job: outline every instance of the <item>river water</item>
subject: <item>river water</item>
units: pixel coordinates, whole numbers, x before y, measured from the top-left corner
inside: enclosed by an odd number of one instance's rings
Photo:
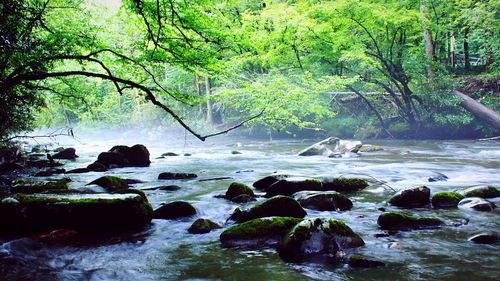
[[[485,231],[498,231],[500,223],[498,210],[488,213],[457,209],[437,210],[426,208],[406,210],[417,215],[440,217],[448,225],[439,229],[402,232],[389,237],[377,238],[373,235],[380,231],[376,223],[380,207],[397,210],[386,203],[396,190],[426,184],[432,192],[461,190],[474,185],[500,185],[500,146],[498,142],[452,141],[369,141],[384,147],[384,151],[343,158],[305,157],[295,156],[299,150],[313,143],[313,141],[282,140],[266,141],[216,138],[203,143],[180,137],[142,141],[150,150],[152,161],[151,167],[114,169],[105,174],[145,181],[133,187],[139,189],[169,184],[179,185],[182,189],[175,191],[147,191],[147,196],[155,209],[163,202],[185,200],[193,204],[199,213],[195,217],[179,220],[155,220],[141,232],[127,233],[112,237],[104,235],[88,241],[63,245],[47,244],[28,238],[13,239],[0,245],[0,280],[500,280],[500,245],[481,245],[466,241],[470,236]],[[195,235],[187,233],[187,229],[196,218],[208,218],[223,225],[236,207],[251,207],[254,203],[239,205],[213,196],[224,193],[233,180],[251,185],[256,180],[274,172],[314,176],[364,175],[383,181],[387,185],[373,185],[362,191],[349,196],[355,205],[352,210],[344,212],[323,212],[307,210],[308,216],[342,219],[365,240],[366,245],[355,252],[386,262],[387,266],[382,268],[355,270],[343,265],[289,264],[282,261],[273,249],[225,249],[220,246],[219,235],[227,226],[207,234]],[[79,158],[66,164],[65,169],[83,167],[95,160],[99,152],[110,150],[113,145],[137,143],[132,136],[125,135],[106,140],[91,138],[67,144],[76,148]],[[174,181],[157,180],[158,174],[165,171],[198,173],[198,179]],[[72,174],[71,187],[79,187],[103,175],[103,173]],[[180,156],[155,159],[165,152],[189,153],[193,156]],[[428,178],[439,173],[449,176],[447,181],[428,182]],[[198,180],[217,177],[232,177],[228,180],[199,182]],[[453,226],[467,220],[467,225]],[[235,149],[242,154],[230,154]]]

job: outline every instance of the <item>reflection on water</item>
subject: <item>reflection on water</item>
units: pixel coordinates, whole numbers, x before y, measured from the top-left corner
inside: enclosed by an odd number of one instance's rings
[[[0,246],[0,275],[6,280],[311,280],[496,280],[500,279],[499,260],[499,245],[479,245],[468,242],[467,238],[482,231],[499,229],[498,210],[491,213],[473,212],[459,209],[449,210],[417,209],[410,212],[443,218],[449,226],[440,229],[402,232],[390,237],[375,238],[374,234],[378,232],[376,221],[379,214],[378,208],[395,209],[385,204],[389,197],[398,189],[426,184],[433,192],[458,190],[480,184],[500,185],[500,149],[497,142],[451,141],[385,141],[371,142],[384,146],[384,151],[346,158],[298,157],[295,153],[313,142],[287,141],[259,141],[222,139],[212,139],[206,143],[177,141],[143,142],[151,152],[152,167],[115,169],[106,174],[145,181],[133,186],[140,189],[170,184],[180,185],[182,189],[175,191],[147,190],[148,199],[156,209],[163,201],[186,200],[192,203],[198,211],[196,217],[176,221],[154,220],[147,232],[140,234],[122,234],[121,238],[66,245],[49,245],[26,238],[10,241]],[[354,202],[353,209],[344,213],[307,210],[309,216],[343,219],[365,240],[366,245],[357,251],[386,262],[388,267],[363,270],[352,270],[345,266],[338,267],[306,264],[297,265],[283,263],[273,249],[253,250],[222,249],[217,241],[222,229],[203,235],[189,235],[186,230],[196,218],[201,217],[223,224],[238,205],[213,196],[225,192],[231,181],[239,181],[250,184],[259,178],[274,172],[311,176],[334,176],[356,174],[372,177],[387,184],[370,186],[367,190],[349,196]],[[68,162],[66,169],[82,167],[94,161],[99,153],[117,144],[134,144],[130,138],[116,139],[110,140],[86,140],[73,144],[80,158],[73,162]],[[181,181],[157,181],[158,174],[165,171],[198,173],[197,179]],[[70,187],[80,187],[104,174],[92,173],[71,175]],[[193,156],[177,156],[155,159],[165,152],[188,153]],[[428,178],[442,173],[448,177],[448,181],[428,182]],[[198,179],[231,177],[229,180],[199,182]],[[463,223],[467,219],[469,223],[458,227],[451,226]],[[236,149],[243,154],[230,154]]]

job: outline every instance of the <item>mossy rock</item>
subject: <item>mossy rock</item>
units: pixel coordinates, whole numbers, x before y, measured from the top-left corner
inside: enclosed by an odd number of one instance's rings
[[[257,181],[253,183],[253,187],[257,189],[258,190],[265,191],[273,184],[279,181],[287,178],[291,176],[287,175],[281,174],[275,174],[273,175],[267,176],[258,180]]]
[[[222,227],[218,224],[208,219],[205,219],[201,218],[199,219],[198,219],[194,222],[193,223],[188,230],[189,233],[194,234],[203,234],[208,233],[213,230],[217,229]]]
[[[320,180],[316,179],[300,177],[295,177],[291,178],[288,178],[277,181],[268,188],[265,197],[272,197],[277,195],[281,195],[290,196],[297,192],[306,190],[317,191],[323,190],[323,186]]]
[[[282,238],[288,232],[298,223],[303,220],[299,218],[287,217],[271,217],[269,218],[260,218],[251,220],[231,227],[225,230],[220,236],[220,241],[224,247],[236,247],[241,246],[250,247],[272,245],[277,244]]]
[[[107,171],[107,169],[105,165],[99,162],[95,162],[90,164],[86,167],[91,171],[98,172],[102,172]]]
[[[278,249],[279,254],[282,259],[287,262],[311,262],[328,263],[339,258],[338,255],[348,249],[359,247],[364,245],[363,239],[341,220],[316,218],[317,219],[306,219],[296,225],[282,240]]]
[[[106,189],[106,191],[110,192],[114,192],[120,190],[128,189],[129,187],[128,182],[124,179],[112,176],[103,176],[93,181],[88,184],[89,185],[93,184],[98,185]]]
[[[418,229],[435,228],[440,226],[444,224],[440,219],[434,218],[422,217],[418,217],[399,212],[387,212],[380,215],[377,221],[378,225],[383,229],[392,230],[411,230]]]
[[[228,189],[225,194],[225,198],[229,200],[233,200],[236,197],[242,195],[247,195],[251,197],[255,197],[255,195],[250,187],[242,183],[236,182],[232,182],[234,183],[231,183]]]
[[[456,192],[438,192],[433,195],[431,200],[433,207],[438,208],[455,208],[457,207],[459,202],[464,198],[464,196]]]
[[[348,260],[348,263],[349,267],[354,268],[368,268],[381,267],[385,266],[385,263],[381,261],[370,259],[362,256],[356,255],[351,255]]]
[[[321,179],[323,186],[323,190],[328,191],[336,191],[342,193],[347,193],[359,191],[365,188],[369,185],[366,179],[358,178],[352,178],[338,177],[336,178],[326,177]]]
[[[64,149],[63,149],[53,155],[52,156],[53,159],[64,159],[73,160],[78,157],[76,154],[76,150],[73,148],[66,148]]]
[[[376,145],[364,144],[359,148],[358,152],[365,153],[374,152],[383,151],[384,149],[383,147]]]
[[[395,206],[406,208],[422,207],[426,206],[430,204],[430,189],[424,185],[419,187],[411,188],[404,189],[400,191],[392,197],[389,201],[389,203]]]
[[[190,203],[183,201],[176,201],[163,205],[154,211],[153,216],[156,219],[176,219],[186,217],[190,217],[196,214],[196,210]]]
[[[0,230],[7,232],[32,232],[50,229],[72,229],[92,232],[101,229],[130,229],[142,226],[150,222],[153,210],[147,199],[136,194],[76,194],[15,194],[0,201]]]
[[[334,191],[323,192],[307,191],[303,191],[294,194],[294,198],[299,202],[302,207],[315,210],[322,211],[345,211],[351,209],[353,205],[352,201],[342,194]]]
[[[17,180],[13,180],[11,183],[11,193],[22,193],[29,194],[45,192],[53,190],[67,190],[68,188],[67,181],[63,179],[59,180],[39,181],[27,179],[21,179]]]
[[[489,198],[493,198],[500,197],[500,190],[493,186],[475,186],[477,187],[472,187],[465,190],[461,192],[465,197],[480,197],[485,199]]]
[[[253,207],[247,210],[242,211],[238,207],[230,218],[240,223],[248,221],[253,219],[267,217],[272,217],[276,216],[281,217],[290,217],[303,218],[307,214],[297,201],[292,198],[285,196],[276,196],[259,203],[258,203]]]
[[[164,172],[159,174],[158,179],[165,180],[169,180],[188,179],[192,179],[197,177],[197,175],[193,173],[178,173],[168,172]]]

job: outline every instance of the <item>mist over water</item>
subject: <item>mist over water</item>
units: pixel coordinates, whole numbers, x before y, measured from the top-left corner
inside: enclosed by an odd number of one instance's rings
[[[225,249],[220,246],[219,235],[227,226],[203,235],[187,234],[187,229],[196,218],[208,218],[223,225],[236,207],[247,208],[256,203],[236,204],[214,196],[225,192],[231,182],[236,181],[250,185],[259,178],[275,172],[311,176],[333,176],[364,175],[382,181],[395,190],[422,185],[428,186],[432,192],[460,190],[475,185],[500,185],[500,149],[497,142],[453,141],[365,141],[383,146],[384,151],[341,158],[311,157],[296,157],[298,151],[314,142],[313,140],[265,140],[233,138],[227,136],[215,137],[203,142],[181,132],[146,133],[139,128],[134,130],[110,133],[96,132],[84,135],[77,134],[77,140],[59,137],[57,146],[73,146],[80,157],[64,166],[66,170],[83,167],[95,161],[99,153],[108,150],[115,145],[144,144],[150,152],[151,166],[143,168],[132,167],[115,169],[102,173],[59,175],[54,178],[68,176],[73,180],[69,187],[80,187],[103,175],[111,175],[145,181],[132,186],[138,190],[173,183],[182,187],[176,191],[146,191],[149,201],[156,209],[161,203],[182,200],[192,203],[198,212],[195,217],[177,220],[155,220],[142,231],[102,237],[79,243],[64,245],[50,245],[26,238],[17,239],[0,245],[0,276],[10,280],[303,280],[496,280],[500,275],[498,265],[500,245],[477,245],[466,240],[478,232],[499,230],[498,209],[490,213],[476,212],[458,209],[437,210],[429,208],[405,210],[418,215],[442,218],[448,226],[438,229],[401,232],[391,237],[375,238],[374,234],[380,231],[376,223],[380,206],[390,210],[398,209],[385,203],[395,192],[384,185],[373,185],[362,191],[348,196],[354,203],[353,209],[345,212],[337,212],[306,210],[309,217],[330,217],[343,220],[364,239],[366,245],[354,251],[383,261],[388,265],[384,268],[355,270],[342,265],[288,264],[282,261],[274,250]],[[190,180],[157,180],[160,172],[186,172],[198,174],[198,178]],[[447,175],[448,181],[428,182],[428,178],[439,174]],[[232,177],[221,181],[198,181],[216,177]],[[156,159],[166,152],[173,152],[180,155]],[[467,219],[470,223],[457,227],[451,225]],[[242,154],[231,154],[235,149]]]

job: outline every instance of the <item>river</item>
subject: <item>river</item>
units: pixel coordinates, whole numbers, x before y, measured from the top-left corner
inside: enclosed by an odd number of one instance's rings
[[[182,189],[175,191],[146,191],[149,200],[155,209],[163,202],[185,200],[193,204],[199,213],[195,217],[181,220],[153,220],[150,226],[138,233],[127,233],[114,237],[101,237],[67,245],[45,244],[25,237],[0,244],[0,279],[5,280],[500,280],[500,245],[480,245],[467,241],[468,237],[483,231],[497,231],[500,225],[498,209],[490,213],[455,209],[437,210],[429,208],[410,210],[413,214],[434,216],[445,220],[447,226],[437,229],[400,232],[393,236],[377,238],[373,235],[380,231],[376,223],[380,207],[395,210],[385,202],[394,194],[393,189],[426,185],[434,192],[459,190],[476,185],[500,185],[500,147],[498,142],[452,141],[366,141],[384,147],[383,151],[342,158],[306,157],[295,156],[299,150],[313,143],[313,141],[279,140],[269,141],[215,138],[203,143],[181,137],[138,142],[128,135],[105,139],[90,138],[70,143],[80,157],[65,164],[66,169],[83,167],[95,160],[100,152],[109,150],[113,145],[144,143],[151,153],[151,167],[115,169],[105,173],[125,178],[132,178],[145,181],[133,187],[139,189],[168,184],[178,184]],[[255,203],[239,205],[213,196],[224,193],[233,180],[251,185],[255,180],[274,172],[315,176],[365,175],[387,183],[384,185],[373,185],[362,191],[348,196],[354,203],[353,209],[345,212],[307,211],[309,217],[331,217],[344,220],[367,244],[355,251],[383,261],[388,265],[382,268],[357,270],[344,266],[308,264],[288,264],[282,261],[273,249],[250,250],[246,249],[225,249],[220,246],[219,235],[227,227],[201,235],[188,234],[186,230],[196,218],[202,217],[223,224],[237,206],[249,207]],[[198,179],[171,181],[157,180],[158,174],[165,171],[197,173]],[[71,187],[82,186],[104,174],[92,172],[84,174],[71,174]],[[448,177],[448,181],[428,182],[428,178],[440,172]],[[193,156],[178,156],[155,159],[165,152],[189,153]],[[198,180],[217,177],[232,177],[228,180],[198,182]],[[452,225],[468,219],[468,223],[460,226]],[[242,154],[230,154],[235,149]]]

